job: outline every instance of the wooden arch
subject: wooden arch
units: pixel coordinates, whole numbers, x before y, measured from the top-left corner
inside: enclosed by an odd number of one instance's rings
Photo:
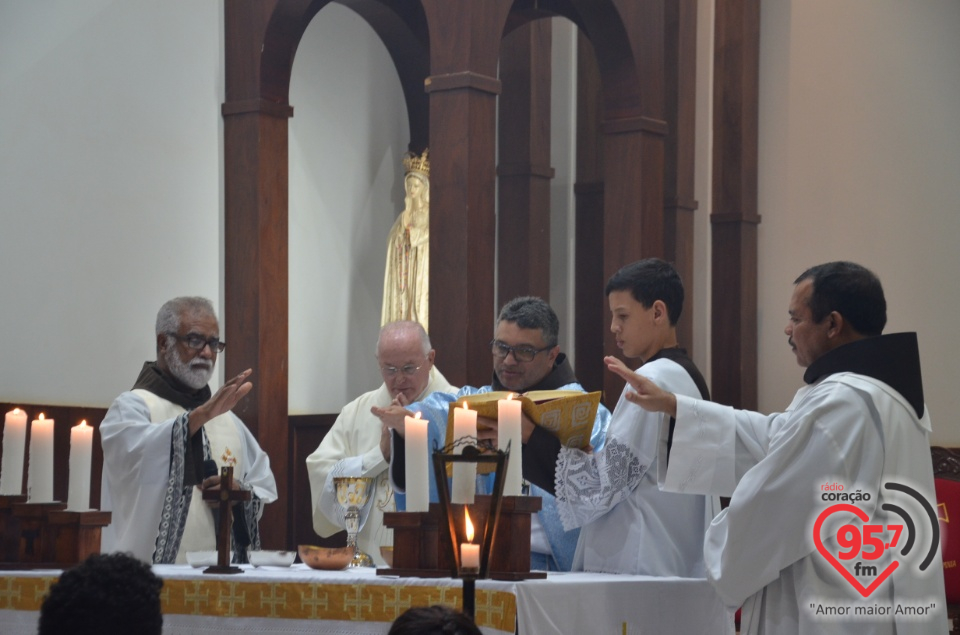
[[[578,135],[578,262],[578,335],[604,332],[602,282],[624,263],[651,255],[677,260],[686,281],[692,280],[692,230],[676,220],[696,207],[692,194],[692,110],[683,112],[693,101],[692,52],[678,53],[695,42],[695,1],[651,0],[337,0],[360,14],[383,40],[397,68],[407,102],[413,150],[431,146],[431,244],[431,261],[444,264],[431,270],[431,335],[448,378],[454,383],[486,384],[490,375],[489,341],[494,315],[496,137],[497,99],[503,87],[497,71],[506,37],[549,15],[564,15],[580,26],[596,57],[595,78],[582,68],[584,92]],[[289,80],[296,48],[309,22],[330,0],[231,0],[225,3],[226,47],[226,99],[223,105],[225,169],[225,332],[232,351],[225,363],[228,376],[250,366],[258,370],[258,382],[239,412],[273,460],[282,505],[289,505],[288,491],[296,466],[287,461],[288,154]],[[265,546],[289,546],[292,536],[288,514],[271,514],[261,527]],[[500,171],[538,184],[551,175],[539,152]],[[594,361],[597,381],[606,382],[599,368],[604,341],[587,337],[576,353]],[[540,211],[528,209],[515,245],[527,246]],[[533,53],[544,41],[532,36],[525,45]],[[530,114],[517,109],[511,117],[524,117],[530,128]],[[582,380],[588,363],[578,366]]]

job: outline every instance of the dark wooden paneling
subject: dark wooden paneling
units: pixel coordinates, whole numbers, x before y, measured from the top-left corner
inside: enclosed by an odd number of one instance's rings
[[[757,181],[759,66],[759,0],[730,0],[717,9],[715,21],[713,141],[712,240],[712,354],[711,393],[715,401],[740,408],[753,409],[757,407],[757,227],[760,220],[757,208]]]
[[[581,31],[577,44],[577,94],[575,216],[575,256],[576,260],[575,275],[575,361],[577,377],[583,386],[589,391],[602,390],[605,372],[603,366],[606,302],[603,291],[605,283],[603,267],[604,206],[602,113],[600,73],[592,46]],[[605,405],[610,404],[605,394]]]
[[[26,495],[30,423],[42,412],[46,419],[54,419],[54,499],[66,503],[69,487],[69,457],[70,429],[84,420],[94,428],[91,483],[91,508],[99,509],[103,458],[99,427],[106,413],[107,408],[100,408],[12,403],[0,403],[0,413],[4,414],[17,407],[27,413],[27,442],[25,448],[24,471],[22,485]],[[0,456],[2,456],[2,435],[0,435]]]
[[[538,20],[516,29],[502,39],[500,77],[503,86],[499,104],[498,229],[498,307],[517,296],[534,295],[549,301],[550,277],[550,184],[554,171],[550,164],[550,139],[551,117],[550,107],[552,26],[549,20]]]
[[[431,75],[426,86],[430,98],[431,189],[430,239],[430,311],[431,337],[437,352],[437,362],[453,385],[484,385],[490,380],[491,358],[488,344],[492,330],[495,310],[493,288],[495,237],[494,215],[495,177],[496,98],[500,84],[496,77],[501,35],[512,0],[463,1],[423,0],[430,36]]]
[[[287,547],[292,548],[302,544],[316,545],[332,547],[346,545],[346,532],[341,532],[330,537],[322,538],[315,533],[312,523],[312,500],[309,480],[305,463],[308,456],[315,451],[337,418],[337,414],[323,414],[319,415],[290,415],[290,470],[289,479],[291,483],[289,504],[282,506],[289,510],[289,522],[293,535]]]
[[[665,143],[665,202],[664,206],[665,258],[675,265],[684,283],[685,293],[684,309],[677,327],[678,341],[693,356],[694,266],[694,213],[698,206],[694,196],[696,74],[696,32],[697,0],[674,0],[666,4],[666,59],[665,94],[668,131]]]

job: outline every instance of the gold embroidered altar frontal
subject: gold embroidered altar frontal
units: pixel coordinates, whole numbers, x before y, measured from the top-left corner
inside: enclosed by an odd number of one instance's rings
[[[304,620],[343,623],[382,623],[384,633],[396,617],[411,607],[439,604],[462,609],[462,587],[459,579],[377,578],[372,570],[331,572],[315,571],[302,564],[287,568],[255,568],[244,566],[244,573],[236,575],[203,575],[201,571],[184,566],[158,565],[153,569],[164,581],[160,602],[166,622],[183,622],[173,616],[193,616],[207,618],[245,618],[252,624],[266,625],[272,620]],[[38,612],[49,587],[58,579],[59,572],[43,571],[9,571],[0,576],[0,626],[11,612]],[[516,621],[516,598],[512,584],[481,580],[476,590],[476,621],[485,631],[514,633]],[[2,633],[13,632],[0,627]]]
[[[201,570],[182,565],[154,565],[154,571],[165,581],[161,599],[164,616],[164,635],[385,635],[396,617],[410,607],[442,604],[459,609],[462,605],[461,581],[448,578],[394,578],[377,575],[373,569],[329,572],[313,570],[299,564],[286,568],[254,568],[243,564],[243,573],[235,575],[204,575]],[[484,635],[580,635],[586,633],[716,635],[734,635],[733,618],[707,580],[585,573],[549,574],[546,579],[517,581],[478,580],[476,588],[476,619]],[[49,587],[56,581],[60,571],[0,571],[0,632],[4,635],[36,635],[39,608]]]

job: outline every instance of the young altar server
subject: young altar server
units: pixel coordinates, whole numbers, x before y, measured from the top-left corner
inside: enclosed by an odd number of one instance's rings
[[[612,415],[603,449],[597,452],[562,447],[557,437],[525,418],[522,425],[524,477],[556,495],[557,505],[564,528],[582,527],[573,564],[575,570],[667,576],[704,577],[703,542],[706,529],[719,508],[719,500],[709,496],[660,492],[657,485],[660,424],[669,417],[645,411],[621,397]],[[670,387],[678,393],[708,399],[708,390],[702,375],[679,344],[675,327],[683,309],[684,289],[679,275],[671,264],[654,258],[628,264],[611,277],[605,289],[612,316],[610,328],[624,357],[640,362],[636,372]]]

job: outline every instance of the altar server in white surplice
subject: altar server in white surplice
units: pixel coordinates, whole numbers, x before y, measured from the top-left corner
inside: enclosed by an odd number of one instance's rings
[[[916,333],[881,334],[886,322],[886,303],[880,282],[871,271],[850,262],[831,262],[811,268],[796,279],[785,332],[807,382],[784,413],[769,415],[735,409],[667,392],[608,358],[608,367],[634,386],[626,398],[651,410],[669,413],[677,418],[669,450],[663,448],[662,460],[670,459],[661,485],[676,492],[711,492],[731,496],[730,506],[718,515],[707,532],[705,554],[708,577],[729,607],[743,606],[741,632],[745,635],[947,633],[942,557],[934,535],[936,505],[929,443],[930,419],[924,405]],[[900,510],[912,519],[915,527],[903,530],[915,539],[910,553],[884,547],[893,542],[892,527],[906,525]],[[854,534],[863,536],[863,550],[854,549],[855,562],[841,556],[837,537],[851,542]],[[839,499],[861,511],[876,531],[872,534],[851,509],[827,511]],[[816,521],[823,516],[825,524],[817,535],[822,547],[815,545]],[[856,496],[837,499],[836,491]],[[851,554],[849,543],[841,551]]]
[[[556,495],[558,510],[565,530],[581,527],[573,570],[665,576],[704,577],[703,542],[706,529],[719,509],[719,499],[710,496],[667,493],[657,487],[659,422],[668,418],[658,413],[650,413],[621,397],[612,415],[604,447],[596,452],[562,447],[555,436],[526,419],[523,423],[523,476]],[[676,324],[683,309],[684,287],[675,268],[663,260],[652,258],[626,265],[610,278],[605,290],[612,315],[611,329],[624,356],[641,362],[636,372],[661,383],[682,394],[708,399],[709,393],[704,378],[677,341]]]
[[[307,458],[306,463],[312,493],[314,530],[321,536],[330,536],[345,529],[345,510],[337,502],[334,478],[340,476],[369,477],[374,479],[369,502],[364,509],[365,518],[358,536],[358,547],[373,558],[376,565],[387,565],[380,552],[380,546],[393,546],[393,531],[383,525],[383,513],[396,510],[394,492],[389,480],[390,432],[372,412],[372,408],[385,408],[391,405],[405,406],[435,392],[452,393],[456,391],[433,364],[435,354],[427,334],[419,323],[412,321],[397,321],[383,326],[377,342],[376,356],[384,382],[378,389],[365,393],[344,407],[331,429],[324,437],[316,451]]]
[[[204,298],[181,297],[163,304],[156,321],[157,361],[145,363],[131,391],[122,393],[112,404],[100,426],[104,457],[102,481],[102,509],[112,511],[112,523],[102,531],[103,552],[125,551],[148,563],[184,563],[187,551],[216,550],[218,510],[202,500],[202,489],[219,486],[219,469],[225,466],[233,466],[235,487],[251,491],[251,501],[234,505],[232,531],[235,563],[247,562],[247,550],[260,549],[259,522],[264,504],[277,500],[277,489],[268,458],[244,424],[230,411],[252,388],[249,369],[228,381],[213,395],[208,385],[219,352],[223,351],[225,343],[219,340],[219,325],[211,303]]]

